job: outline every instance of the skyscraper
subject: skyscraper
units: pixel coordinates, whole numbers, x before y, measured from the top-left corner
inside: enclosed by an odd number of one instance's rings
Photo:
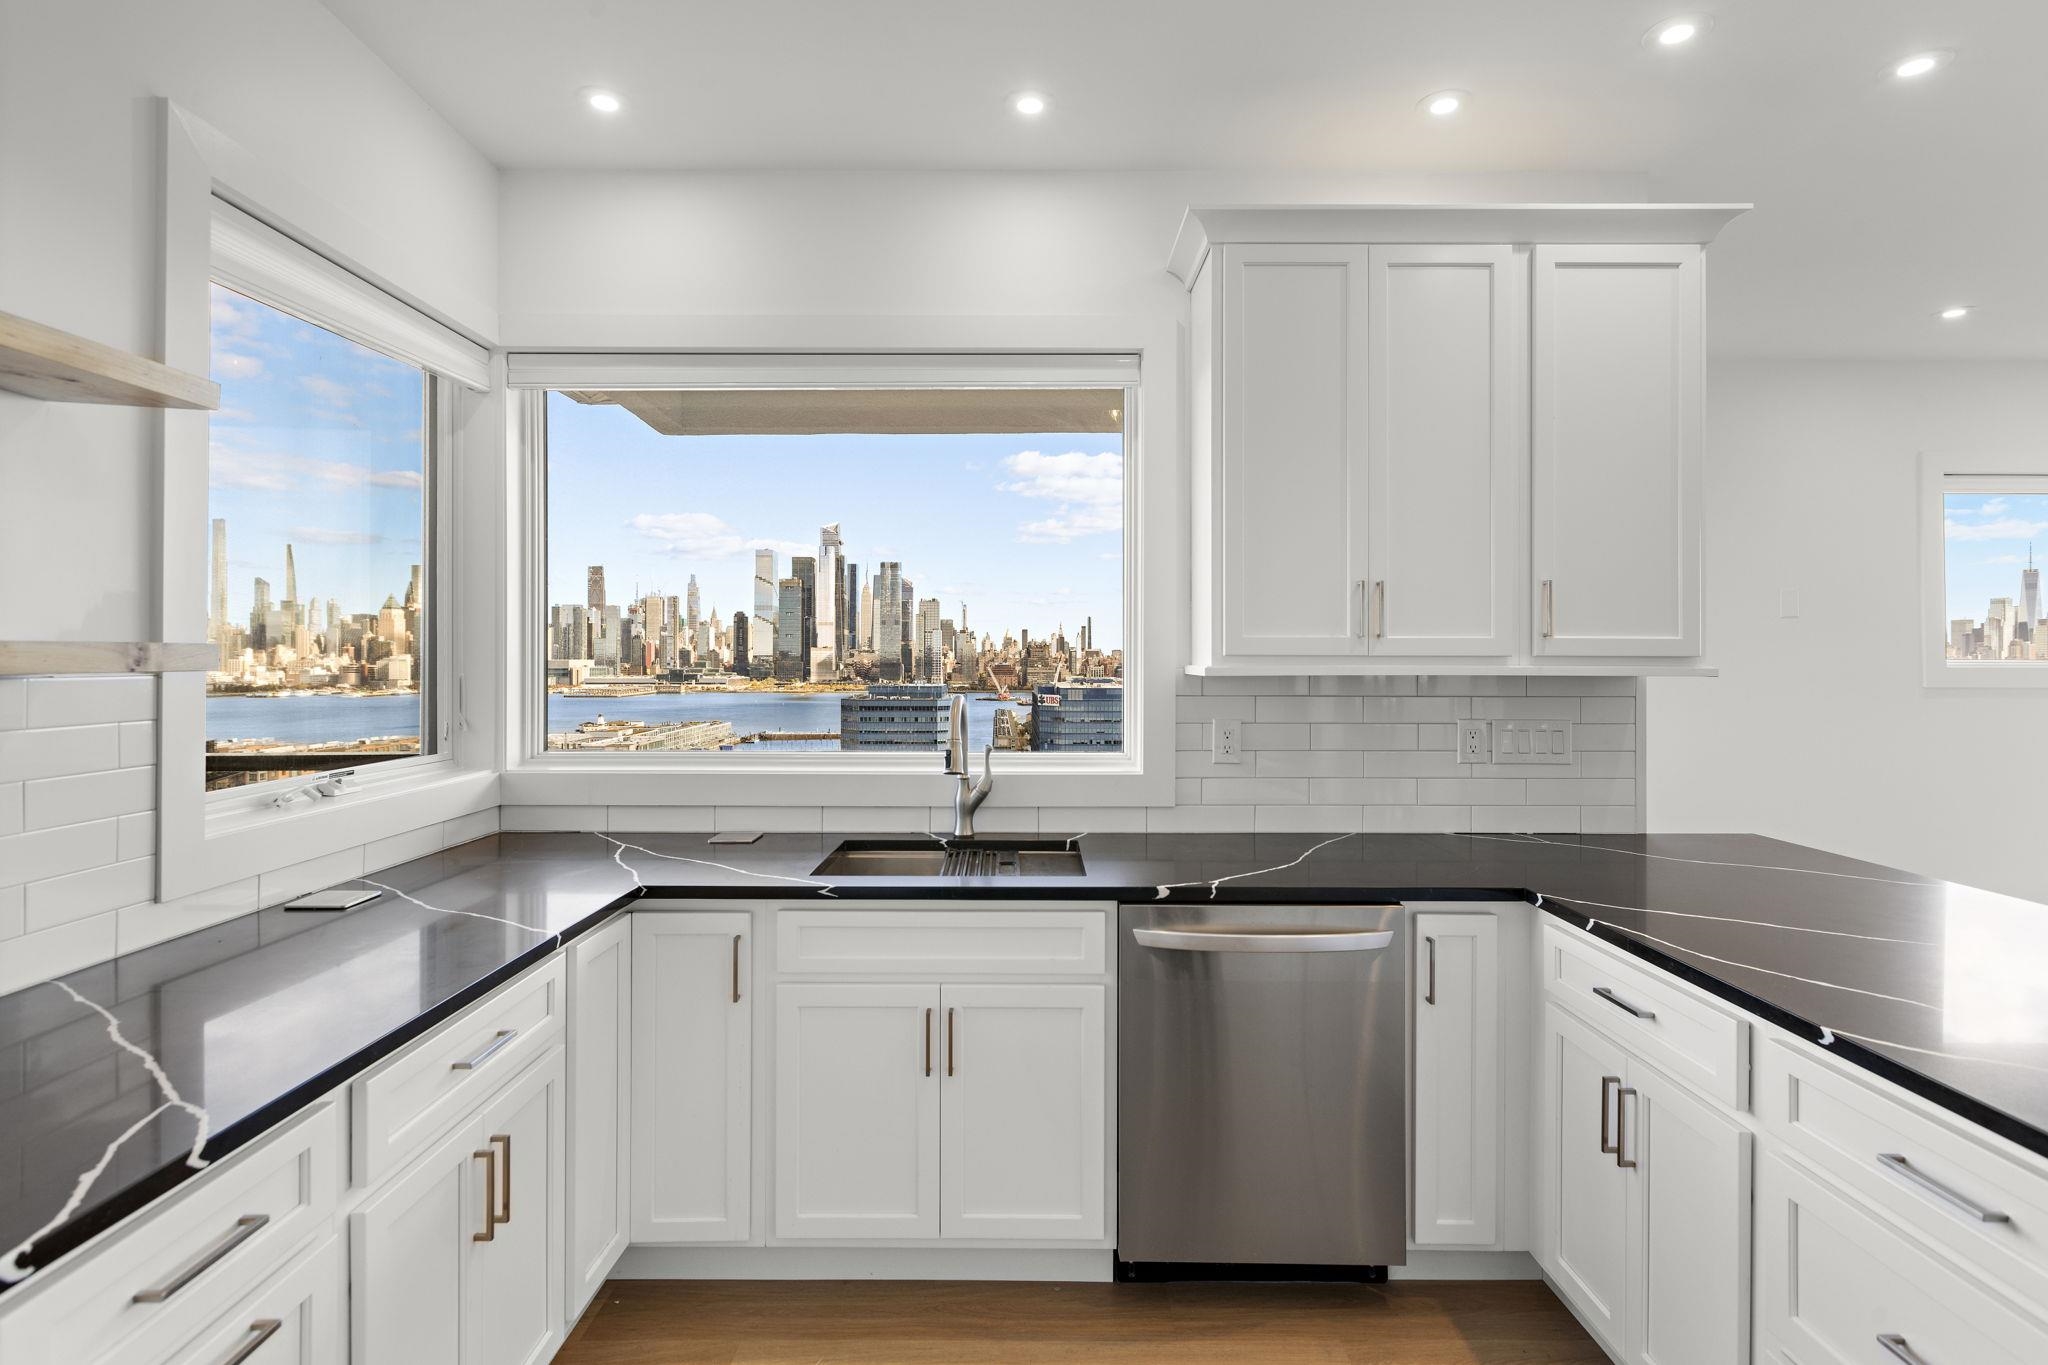
[[[286,543],[284,551],[284,564],[285,568],[283,601],[287,604],[296,604],[298,599],[293,545]]]
[[[829,680],[837,674],[839,663],[844,654],[844,642],[840,634],[842,617],[839,609],[842,601],[843,553],[839,525],[835,523],[820,527],[814,598],[814,652],[812,662],[812,677],[817,680]]]
[[[746,662],[751,656],[751,641],[749,637],[749,617],[745,611],[735,611],[731,624],[731,651],[736,671],[744,673]]]
[[[811,663],[814,643],[817,639],[816,624],[817,598],[817,562],[813,556],[792,556],[790,576],[800,582],[801,586],[798,646],[801,662],[800,680],[808,680],[812,677]]]
[[[770,549],[757,549],[754,561],[754,605],[750,639],[755,657],[770,658],[775,647],[776,600],[778,576],[776,570],[776,552]]]
[[[2022,572],[2022,587],[2023,621],[2030,635],[2036,628],[2040,619],[2040,571],[2034,566],[2031,542],[2028,551],[2028,565]]]
[[[600,617],[606,605],[605,582],[605,571],[602,565],[587,567],[587,576],[586,607],[594,617]]]
[[[874,646],[882,682],[907,681],[901,656],[905,640],[902,600],[901,565],[896,561],[882,561],[874,581]]]
[[[219,642],[228,634],[227,612],[227,523],[225,518],[214,518],[212,524],[211,582],[210,586],[209,639]]]
[[[940,612],[941,604],[937,598],[926,598],[918,602],[915,619],[916,647],[916,666],[919,679],[926,682],[944,682],[943,653]]]
[[[686,608],[687,638],[694,643],[698,633],[697,628],[701,618],[701,600],[699,586],[695,575],[691,574],[688,580],[686,594]]]
[[[808,676],[802,643],[805,582],[796,576],[778,580],[774,633],[774,677],[781,681],[796,681]]]

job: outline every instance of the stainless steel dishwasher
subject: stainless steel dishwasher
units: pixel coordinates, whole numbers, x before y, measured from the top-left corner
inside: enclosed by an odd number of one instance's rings
[[[1125,905],[1119,914],[1118,1276],[1127,1279],[1205,1276],[1382,1278],[1386,1266],[1406,1262],[1407,915],[1399,904],[1263,905]]]

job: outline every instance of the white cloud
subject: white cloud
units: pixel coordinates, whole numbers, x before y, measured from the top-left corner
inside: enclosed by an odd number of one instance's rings
[[[728,559],[759,549],[772,549],[785,556],[815,554],[816,547],[802,543],[764,538],[749,538],[714,514],[706,512],[677,512],[659,514],[643,513],[632,517],[626,524],[668,553],[691,559]]]
[[[214,410],[211,414],[212,420],[231,422],[251,422],[255,420],[255,415],[247,409],[228,406],[224,406]]]
[[[2001,516],[2010,510],[2010,503],[2005,497],[1993,497],[1975,509],[1973,514],[1988,517],[1994,517]]]
[[[351,545],[358,546],[382,543],[386,538],[380,534],[369,532],[340,530],[312,527],[297,526],[289,528],[288,533],[295,542],[328,545]]]
[[[348,386],[318,374],[300,376],[299,382],[313,397],[316,402],[331,408],[346,409],[353,405],[354,394]]]
[[[1016,538],[1027,543],[1065,543],[1084,535],[1120,531],[1123,524],[1122,506],[1123,462],[1121,454],[1072,452],[1054,455],[1029,450],[1004,458],[1003,467],[1012,478],[998,485],[1000,491],[1057,504],[1051,516],[1019,525]]]
[[[2027,539],[2048,534],[2048,521],[2028,521],[2015,518],[2003,518],[1995,521],[1976,523],[1960,522],[1950,517],[1944,520],[1945,538],[1954,541],[1986,541]]]
[[[326,460],[278,452],[241,450],[218,439],[211,444],[209,459],[209,482],[213,487],[263,492],[282,493],[306,490],[322,494],[368,487],[417,491],[424,483],[418,470],[380,470],[352,462]]]
[[[213,358],[213,367],[216,373],[223,378],[237,380],[251,379],[260,376],[264,371],[264,362],[258,357],[234,352],[220,351]]]

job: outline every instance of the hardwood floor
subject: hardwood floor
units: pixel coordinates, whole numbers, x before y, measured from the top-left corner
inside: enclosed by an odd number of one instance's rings
[[[865,1281],[613,1281],[599,1294],[555,1360],[558,1365],[978,1365],[983,1362],[1232,1365],[1605,1365],[1607,1358],[1541,1282],[1399,1282],[1382,1286],[1195,1284],[1147,1285]]]

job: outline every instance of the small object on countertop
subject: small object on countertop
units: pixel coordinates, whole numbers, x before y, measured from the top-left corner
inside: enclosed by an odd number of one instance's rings
[[[280,908],[286,911],[345,911],[381,897],[382,892],[374,889],[345,887],[318,891],[286,903]]]
[[[714,834],[707,839],[707,843],[713,845],[738,845],[756,843],[762,836],[762,831],[723,831]]]

